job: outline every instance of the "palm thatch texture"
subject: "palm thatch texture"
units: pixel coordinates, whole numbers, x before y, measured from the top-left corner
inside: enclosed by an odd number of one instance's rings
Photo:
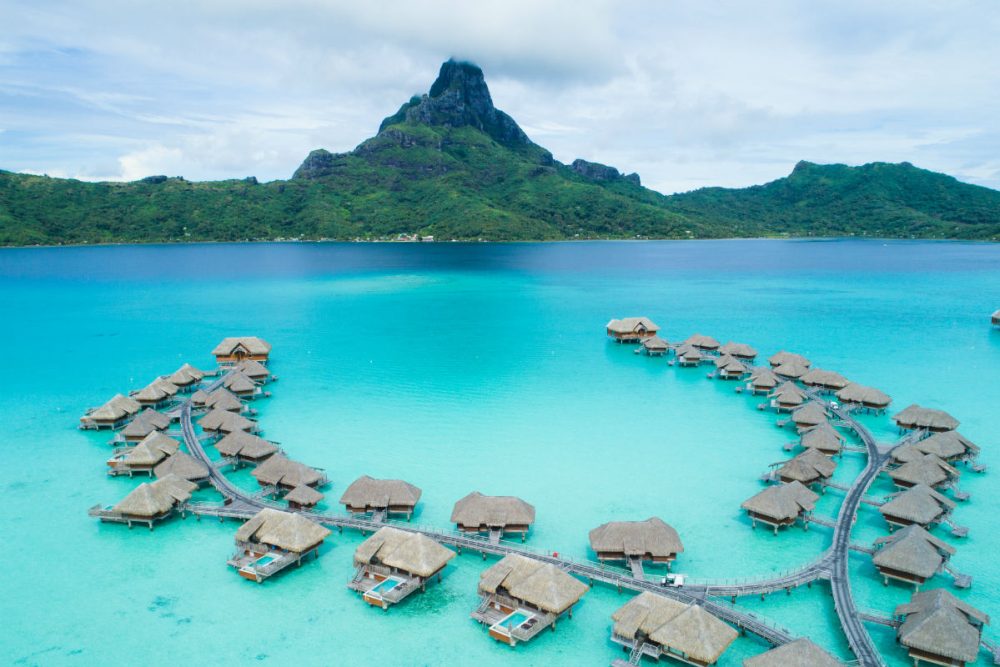
[[[856,405],[873,410],[883,410],[887,408],[891,402],[891,397],[878,389],[856,383],[850,383],[837,391],[835,395],[842,403]]]
[[[354,563],[356,567],[381,564],[396,571],[426,579],[444,568],[448,562],[457,554],[421,533],[413,533],[386,526],[380,529],[357,547],[354,556]]]
[[[179,390],[177,386],[162,378],[157,378],[147,386],[133,393],[132,398],[143,405],[155,405],[164,402],[177,394]]]
[[[945,411],[921,407],[916,404],[912,404],[893,417],[899,428],[908,430],[923,429],[936,432],[958,429],[959,421]]]
[[[192,493],[197,489],[197,485],[172,475],[167,475],[151,483],[147,482],[142,483],[111,509],[125,516],[147,519],[160,518],[170,513],[178,503],[184,502],[190,499]]]
[[[754,528],[758,520],[766,524],[773,526],[776,534],[778,526],[793,525],[799,516],[806,514],[812,511],[819,496],[798,481],[794,481],[789,483],[770,486],[743,502],[741,506],[751,518]]]
[[[198,383],[205,377],[206,373],[186,362],[174,372],[166,377],[167,381],[179,387],[186,388]]]
[[[422,494],[421,489],[403,480],[387,479],[377,479],[364,475],[352,483],[345,491],[340,499],[340,503],[345,505],[348,512],[355,513],[366,513],[380,510],[411,515]]]
[[[220,409],[213,409],[202,417],[199,421],[200,427],[205,431],[211,432],[230,433],[238,431],[252,431],[256,429],[257,423],[241,415],[228,411]]]
[[[158,431],[154,431],[148,435],[134,447],[129,450],[124,456],[116,460],[126,467],[133,469],[150,468],[160,462],[165,458],[177,452],[180,446],[178,441]]]
[[[801,381],[805,385],[828,390],[839,390],[844,388],[850,384],[849,380],[838,373],[832,371],[813,368],[800,377]]]
[[[215,443],[215,447],[222,456],[234,458],[243,461],[258,462],[274,454],[278,451],[277,445],[258,436],[242,431],[234,431],[226,435]]]
[[[210,393],[205,395],[201,403],[204,407],[240,413],[245,407],[244,403],[235,395],[225,387],[219,387]]]
[[[743,667],[844,667],[844,663],[836,659],[826,651],[807,638],[801,638],[759,655],[743,660]]]
[[[324,494],[311,487],[304,485],[299,485],[294,488],[285,495],[284,499],[288,503],[289,507],[295,509],[313,507],[324,499]]]
[[[704,360],[705,356],[702,350],[687,343],[683,343],[675,348],[675,355],[678,361],[682,365],[689,366],[698,365]]]
[[[730,341],[719,348],[720,354],[731,356],[744,361],[751,361],[757,357],[759,351],[747,344]]]
[[[809,367],[795,362],[786,362],[773,368],[774,371],[779,377],[790,380],[796,380],[802,377],[809,372]]]
[[[914,449],[926,454],[933,454],[946,461],[953,461],[963,458],[978,456],[980,450],[978,446],[957,431],[946,431],[936,433],[913,444]]]
[[[768,361],[773,369],[785,364],[794,364],[808,369],[811,365],[810,360],[803,356],[798,354],[785,351],[781,351],[769,357]]]
[[[718,370],[719,376],[726,379],[737,379],[742,377],[750,371],[743,362],[730,355],[724,355],[714,359],[714,364]]]
[[[237,396],[245,396],[254,394],[257,390],[258,386],[256,382],[239,370],[233,370],[226,378],[223,383],[224,387]]]
[[[233,363],[247,359],[261,361],[266,363],[272,348],[270,344],[262,339],[252,336],[225,338],[213,349],[212,353],[220,364]]]
[[[772,392],[768,396],[775,407],[784,410],[790,410],[798,407],[804,404],[808,399],[807,394],[793,382],[789,381],[785,381]]]
[[[261,362],[251,359],[247,359],[236,364],[234,368],[256,382],[266,382],[270,377],[270,371]]]
[[[155,431],[166,429],[170,423],[170,418],[165,415],[150,408],[146,408],[130,421],[123,430],[122,433],[126,441],[133,441],[140,440]]]
[[[656,335],[643,339],[642,346],[646,353],[653,356],[666,354],[669,348],[669,343],[664,339]]]
[[[774,389],[778,385],[779,380],[775,373],[768,367],[760,366],[752,369],[750,375],[749,384],[751,389],[755,392],[768,392]]]
[[[695,333],[684,341],[683,343],[703,351],[714,351],[719,349],[720,345],[719,341],[712,337],[698,333]]]
[[[166,458],[154,467],[154,474],[159,478],[172,475],[185,480],[198,483],[209,479],[209,471],[206,464],[186,453],[178,451]]]
[[[660,518],[651,517],[643,521],[628,521],[608,522],[590,531],[589,538],[591,547],[600,561],[609,560],[625,560],[633,558],[656,562],[670,562],[685,550],[676,530]]]
[[[520,605],[556,615],[560,615],[572,607],[589,590],[588,586],[551,564],[545,563],[517,554],[508,554],[498,562],[480,574],[479,591],[482,595],[500,594],[511,598]]]
[[[251,474],[261,486],[275,486],[287,489],[293,489],[298,486],[320,486],[327,481],[324,473],[299,462],[291,460],[280,453],[275,453],[254,469]]]
[[[101,406],[89,412],[80,419],[85,424],[92,423],[99,426],[110,426],[118,423],[138,413],[142,407],[135,399],[117,394]]]
[[[963,602],[947,591],[941,588],[913,594],[909,603],[899,605],[894,612],[896,617],[903,620],[897,631],[897,639],[903,646],[907,647],[912,658],[940,664],[961,664],[977,661],[983,625],[990,622],[988,615]]]
[[[808,487],[815,483],[821,483],[829,479],[833,474],[836,468],[836,463],[830,458],[819,450],[810,448],[796,456],[779,467],[776,472],[777,477],[783,482],[790,482],[797,481]]]
[[[260,544],[290,552],[302,554],[319,546],[331,533],[329,529],[314,522],[301,514],[285,512],[270,508],[264,508],[240,527],[237,531],[235,539],[237,543]]]
[[[924,454],[921,456],[912,458],[897,468],[890,470],[888,474],[893,480],[897,487],[904,488],[913,486],[917,484],[922,484],[932,487],[938,487],[950,483],[959,476],[959,471],[933,454]]]
[[[843,445],[845,441],[845,437],[826,421],[814,427],[806,429],[801,432],[800,443],[804,448],[811,449],[815,449],[823,453],[831,456],[841,453]]]
[[[873,561],[876,567],[886,579],[892,578],[916,584],[922,583],[939,572],[944,565],[955,552],[955,548],[931,534],[919,525],[910,525],[892,535],[876,539],[875,544],[878,549],[874,554]]]
[[[505,532],[526,532],[534,522],[536,514],[534,506],[519,498],[511,496],[486,496],[475,490],[455,503],[451,517],[451,521],[456,524],[459,530],[465,532],[487,532],[492,529],[499,529]]]
[[[903,526],[914,524],[926,527],[933,523],[942,521],[955,508],[955,502],[924,484],[916,484],[879,507],[879,511],[890,524]]]
[[[708,612],[700,605],[688,604],[648,592],[644,592],[632,599],[612,614],[613,626],[612,637],[626,646],[644,642],[658,646],[664,655],[676,656],[692,664],[705,665],[714,664],[739,635],[737,631]]]
[[[613,319],[608,322],[606,326],[607,335],[615,339],[620,342],[632,342],[639,341],[645,338],[653,336],[659,331],[660,327],[647,317],[642,316],[640,317],[630,317],[619,319]]]
[[[808,428],[820,425],[827,421],[827,411],[824,405],[815,401],[811,401],[792,411],[791,420],[798,428]]]

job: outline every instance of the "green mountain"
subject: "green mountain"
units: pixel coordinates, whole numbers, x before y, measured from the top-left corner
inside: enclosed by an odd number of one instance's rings
[[[624,175],[612,167],[578,159],[568,166],[553,159],[550,152],[532,142],[512,118],[494,106],[481,69],[468,63],[447,61],[427,95],[414,97],[381,123],[377,134],[346,154],[319,149],[309,154],[290,180],[259,183],[254,179],[202,182],[156,176],[129,183],[97,183],[0,172],[0,244],[27,244],[269,239],[279,238],[334,239],[381,238],[417,233],[443,239],[518,240],[576,238],[704,238],[785,235],[801,236],[842,235],[1000,240],[1000,192],[968,184],[909,165],[876,163],[858,167],[799,163],[788,177],[760,186],[741,189],[708,188],[669,197],[643,187],[637,174]]]

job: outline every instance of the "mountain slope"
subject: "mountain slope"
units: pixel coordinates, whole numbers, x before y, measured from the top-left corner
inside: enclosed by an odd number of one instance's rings
[[[623,175],[613,168],[579,159],[567,166],[530,140],[513,119],[494,106],[481,69],[471,64],[447,61],[426,96],[415,96],[381,123],[378,134],[348,153],[311,152],[290,180],[260,184],[254,179],[193,183],[180,178],[152,177],[131,183],[92,183],[0,172],[0,244],[124,242],[298,238],[381,238],[418,233],[442,239],[687,238],[775,235],[849,235],[1000,239],[1000,193],[910,166],[877,163],[860,167],[799,163],[790,176],[764,185],[741,189],[710,188],[668,197],[642,187],[637,174]]]

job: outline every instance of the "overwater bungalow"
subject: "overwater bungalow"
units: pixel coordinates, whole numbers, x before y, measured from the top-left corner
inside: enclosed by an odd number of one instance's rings
[[[364,475],[354,481],[345,491],[339,502],[345,505],[346,511],[353,514],[373,514],[381,520],[393,514],[404,515],[409,521],[422,494],[421,489],[403,480],[391,479],[377,479]]]
[[[653,321],[646,317],[631,317],[620,319],[611,319],[606,326],[607,335],[613,338],[619,343],[632,342],[639,342],[645,339],[656,335],[660,328]]]
[[[227,564],[236,569],[240,576],[261,583],[267,578],[294,564],[301,565],[302,560],[310,554],[318,557],[320,547],[332,531],[302,515],[265,507],[237,530],[235,538],[237,550]]]
[[[950,484],[959,477],[959,471],[933,454],[926,454],[906,462],[897,468],[889,470],[888,474],[898,488],[903,489],[911,487],[917,484],[923,484],[933,488]]]
[[[833,456],[841,453],[846,438],[834,428],[827,420],[817,426],[806,429],[801,432],[800,441],[801,446],[807,449],[812,449],[817,450],[828,456]]]
[[[785,380],[796,380],[806,375],[809,371],[810,367],[793,362],[788,362],[774,367],[773,369],[776,375]]]
[[[246,463],[255,465],[279,451],[278,446],[272,442],[244,431],[235,431],[227,434],[222,438],[214,443],[217,450],[222,456],[233,460],[237,467]]]
[[[691,336],[682,343],[693,347],[705,352],[712,352],[717,351],[720,347],[719,341],[712,337],[698,333]]]
[[[780,385],[772,392],[767,396],[770,400],[770,406],[778,412],[790,412],[802,406],[808,399],[808,395],[799,387],[794,382],[786,381]]]
[[[90,410],[80,419],[81,423],[80,427],[86,429],[116,429],[122,426],[143,408],[136,400],[118,393],[114,397],[101,406]]]
[[[992,325],[1000,327],[1000,310],[998,310],[993,313],[991,317],[991,321]]]
[[[348,587],[361,593],[365,603],[387,610],[390,605],[398,603],[418,589],[425,590],[427,581],[436,575],[439,582],[441,572],[456,553],[421,533],[413,533],[386,526],[381,528],[357,547],[354,556],[354,565],[358,569]]]
[[[872,561],[888,586],[889,578],[915,585],[916,590],[929,579],[942,570],[956,550],[949,544],[932,535],[919,525],[910,525],[889,536],[876,539],[874,543],[876,549]]]
[[[840,374],[833,371],[812,368],[807,372],[801,376],[800,381],[805,385],[827,391],[837,391],[846,387],[851,383],[845,377]]]
[[[933,454],[945,461],[950,462],[973,459],[979,454],[980,450],[978,446],[957,431],[945,431],[932,434],[928,437],[913,444],[914,448],[925,454]]]
[[[255,382],[262,383],[267,382],[271,377],[270,371],[262,364],[258,361],[254,360],[245,360],[235,364],[235,369],[241,372]]]
[[[213,409],[200,418],[198,422],[203,431],[219,435],[240,431],[257,432],[257,423],[239,414],[221,409]]]
[[[818,450],[809,448],[802,452],[793,458],[782,464],[772,464],[778,467],[774,474],[779,480],[786,483],[799,482],[808,488],[817,483],[822,485],[831,478],[836,468],[836,463],[829,457]]]
[[[281,453],[275,453],[254,469],[251,474],[263,488],[271,486],[281,489],[290,490],[302,485],[313,487],[323,486],[330,481],[322,470],[313,468],[299,462],[291,460]]]
[[[825,406],[816,401],[811,401],[792,411],[790,419],[799,429],[807,429],[813,427],[818,426],[827,421],[827,412]]]
[[[792,526],[799,518],[808,516],[813,510],[819,495],[797,481],[769,486],[740,505],[751,519],[753,529],[759,521],[771,527],[776,535],[779,527]]]
[[[754,394],[768,393],[775,389],[779,383],[779,379],[776,375],[770,368],[762,366],[751,368],[750,377],[746,385],[747,390]]]
[[[800,638],[759,655],[743,660],[743,667],[844,667],[844,663],[836,659],[829,653],[807,638]]]
[[[166,380],[177,387],[183,392],[189,392],[202,381],[206,373],[188,363],[185,363],[173,373],[167,376]]]
[[[508,533],[519,533],[523,542],[531,526],[535,522],[536,512],[534,506],[520,498],[512,496],[486,496],[475,490],[455,503],[451,516],[451,520],[460,532],[489,534],[491,541],[497,542]]]
[[[238,370],[234,370],[227,375],[223,382],[223,386],[238,397],[247,398],[251,398],[261,391],[258,384],[243,372]]]
[[[482,602],[471,618],[489,627],[489,637],[512,646],[529,640],[548,626],[555,630],[557,619],[564,615],[572,618],[572,608],[589,589],[587,585],[553,565],[517,554],[509,554],[481,574],[478,589]]]
[[[926,485],[922,484],[917,484],[896,495],[890,500],[879,507],[879,511],[887,521],[891,530],[895,527],[903,527],[914,524],[927,528],[931,525],[946,520],[951,512],[955,507],[955,502]]]
[[[913,594],[909,603],[897,606],[893,614],[900,623],[897,632],[897,640],[908,649],[909,656],[916,665],[922,662],[939,665],[960,666],[978,661],[983,626],[990,623],[989,616],[957,598],[949,592],[940,588]]]
[[[109,468],[108,473],[112,475],[127,475],[131,476],[136,473],[144,473],[152,476],[154,467],[167,457],[177,452],[180,446],[178,441],[158,431],[154,431],[133,447],[128,447],[117,450],[107,462]]]
[[[90,509],[89,514],[106,522],[126,523],[131,528],[134,523],[147,524],[152,531],[154,523],[165,519],[175,512],[178,505],[190,499],[192,493],[197,489],[197,485],[172,475],[168,475],[153,482],[143,482],[113,507],[103,508],[96,506]]]
[[[127,442],[139,442],[153,432],[166,429],[169,425],[171,421],[169,417],[150,408],[146,408],[128,423],[121,432],[123,439]]]
[[[925,454],[917,448],[914,443],[907,443],[893,448],[891,452],[891,458],[893,463],[897,464],[901,464],[921,459]]]
[[[810,360],[803,356],[798,354],[785,351],[781,351],[769,357],[768,361],[773,369],[785,364],[794,364],[808,369],[811,365]]]
[[[182,451],[177,451],[166,458],[155,466],[154,473],[158,479],[172,475],[199,485],[209,480],[210,475],[208,467],[201,461]]]
[[[714,363],[717,369],[716,376],[722,379],[727,379],[738,380],[745,376],[749,370],[745,364],[734,357],[727,355],[715,358]]]
[[[847,406],[875,411],[879,413],[887,409],[892,400],[890,396],[875,388],[855,383],[849,383],[848,385],[838,390],[835,395],[839,401]]]
[[[224,339],[214,348],[212,352],[220,366],[229,366],[244,360],[254,360],[266,364],[271,350],[271,345],[259,337],[228,337]]]
[[[643,351],[650,356],[663,356],[669,351],[669,343],[665,340],[656,335],[643,339],[641,346]]]
[[[706,358],[701,350],[684,342],[675,349],[675,356],[679,365],[684,366],[697,366]]]
[[[246,408],[246,404],[230,391],[224,387],[218,387],[218,388],[202,397],[198,397],[202,407],[223,410],[238,413],[242,413]],[[196,392],[192,397],[192,400],[200,392]]]
[[[132,393],[131,397],[141,405],[145,407],[157,407],[163,405],[177,394],[179,390],[177,386],[162,378],[157,378],[144,388]]]
[[[758,354],[758,350],[747,344],[730,341],[719,348],[719,353],[723,355],[729,355],[742,361],[752,363]]]
[[[647,562],[670,565],[684,549],[682,542],[676,530],[658,517],[651,517],[643,521],[618,521],[605,523],[589,532],[590,544],[599,561],[624,561],[636,570],[641,571],[642,563]]]
[[[921,429],[936,432],[950,431],[958,428],[960,422],[945,411],[921,407],[915,403],[908,407],[893,417],[898,426],[902,430],[910,430]]]
[[[311,487],[304,485],[299,485],[294,488],[285,495],[284,500],[288,503],[288,507],[293,510],[300,509],[309,509],[314,507],[323,500],[324,494]]]
[[[706,611],[701,605],[685,603],[646,591],[633,598],[612,614],[613,626],[611,640],[630,652],[638,648],[642,654],[657,660],[664,657],[686,664],[700,667],[715,664],[728,647],[734,642],[739,633],[733,628]]]
[[[190,400],[193,406],[197,408],[201,407],[205,407],[205,403],[208,398],[210,394],[203,389],[198,389],[191,395]]]

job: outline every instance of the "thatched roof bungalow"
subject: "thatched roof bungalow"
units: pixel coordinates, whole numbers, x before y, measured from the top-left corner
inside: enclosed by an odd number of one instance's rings
[[[916,404],[912,404],[893,417],[899,428],[905,430],[923,429],[934,432],[940,432],[958,429],[959,421],[945,411],[921,407]]]
[[[811,365],[810,360],[803,356],[798,354],[785,351],[781,351],[769,357],[768,361],[773,369],[785,364],[794,364],[808,369]]]
[[[130,476],[137,472],[144,472],[151,475],[155,466],[168,456],[173,455],[180,448],[180,442],[158,431],[154,431],[136,445],[123,451],[119,451],[108,461],[109,473],[113,475],[126,474]]]
[[[877,549],[873,557],[873,562],[887,584],[890,578],[912,584],[917,588],[941,570],[955,552],[955,548],[931,534],[919,525],[910,525],[889,536],[876,539],[874,543]]]
[[[768,393],[777,387],[779,380],[775,374],[770,368],[763,366],[751,368],[749,381],[747,383],[747,387],[753,394],[764,393]]]
[[[256,422],[236,413],[220,409],[212,409],[211,411],[202,416],[198,422],[203,431],[219,434],[231,433],[239,431],[255,432],[257,428]]]
[[[229,372],[223,381],[223,386],[238,397],[251,397],[257,393],[259,389],[258,384],[248,376],[239,370],[234,370]]]
[[[692,665],[701,667],[714,664],[739,635],[737,631],[696,604],[687,604],[646,591],[636,596],[612,614],[613,626],[611,640],[629,649],[646,644],[651,645],[656,655],[652,656],[658,660],[661,655]]]
[[[717,376],[721,379],[734,379],[738,380],[747,374],[749,370],[741,361],[729,355],[725,355],[716,359],[714,363],[717,369]]]
[[[838,400],[845,404],[857,406],[870,410],[879,411],[885,410],[891,402],[891,397],[878,389],[852,382],[840,389],[835,394]]]
[[[257,337],[249,337],[228,337],[222,340],[212,351],[219,365],[231,365],[247,359],[258,361],[266,364],[271,350],[271,344]]]
[[[721,347],[719,341],[712,337],[698,333],[695,333],[684,341],[683,343],[706,352],[710,352],[718,350]]]
[[[791,421],[800,429],[805,429],[818,426],[827,420],[827,412],[825,406],[816,401],[811,401],[792,411],[791,416]]]
[[[896,495],[890,500],[879,507],[879,511],[889,524],[891,529],[894,526],[904,526],[915,524],[926,528],[933,523],[938,523],[946,519],[955,506],[955,502],[924,484],[916,485]]]
[[[500,536],[507,533],[520,533],[523,542],[531,526],[535,521],[536,514],[535,507],[522,499],[514,496],[490,496],[474,491],[456,502],[451,515],[451,520],[460,532],[483,533]]]
[[[157,378],[147,386],[131,394],[132,398],[142,406],[153,407],[161,405],[178,394],[179,388],[175,385],[163,378]]]
[[[367,603],[387,609],[389,605],[397,603],[419,588],[424,589],[427,581],[435,575],[440,579],[440,573],[456,553],[421,533],[413,533],[387,526],[380,529],[357,547],[354,556],[354,566],[359,569],[349,587],[361,593]]]
[[[130,526],[134,523],[146,523],[152,530],[154,522],[167,518],[174,511],[178,504],[189,500],[197,485],[172,475],[168,475],[153,482],[143,482],[110,510],[118,516],[108,519],[126,523]]]
[[[806,385],[829,391],[835,391],[843,389],[851,383],[841,374],[832,371],[812,368],[800,378],[801,382]]]
[[[959,476],[959,471],[933,454],[925,454],[919,458],[915,458],[888,472],[894,483],[897,487],[902,489],[911,487],[917,484],[923,484],[932,488],[948,484]]]
[[[1000,326],[1000,310],[996,310],[991,317],[991,322],[993,326]]]
[[[81,428],[105,429],[118,428],[140,411],[142,407],[135,399],[117,393],[114,397],[101,406],[90,411],[81,418]]]
[[[184,452],[177,451],[155,466],[154,473],[158,479],[171,475],[198,484],[207,481],[210,476],[208,467],[201,461]]]
[[[316,487],[326,484],[328,480],[325,474],[321,470],[315,469],[299,462],[288,459],[284,454],[275,453],[254,469],[251,474],[258,482],[261,487],[273,486],[289,490],[301,485]]]
[[[202,401],[202,405],[207,408],[222,410],[239,413],[243,412],[246,406],[239,398],[225,387],[219,387],[206,395]]]
[[[278,447],[275,443],[244,431],[235,431],[229,433],[215,443],[215,447],[222,456],[234,459],[239,463],[247,462],[256,464],[279,451]]]
[[[323,500],[324,494],[311,487],[305,485],[301,485],[295,487],[285,495],[284,500],[287,502],[290,509],[301,509],[314,507]]]
[[[607,335],[613,338],[619,343],[630,342],[638,342],[644,339],[656,335],[660,327],[647,317],[629,317],[620,319],[613,319],[608,322],[606,326]]]
[[[908,651],[915,664],[921,661],[934,664],[959,666],[969,663],[975,663],[978,659],[983,626],[990,623],[989,616],[957,598],[946,590],[940,588],[913,594],[909,603],[897,606],[894,615],[901,623],[897,631],[897,639]]]
[[[945,461],[950,462],[977,457],[980,451],[979,447],[957,431],[945,431],[932,434],[928,437],[913,444],[914,448],[925,454],[933,454]]]
[[[753,529],[758,521],[773,527],[775,535],[779,527],[794,525],[799,517],[811,513],[819,496],[796,480],[790,483],[769,486],[740,505],[751,518]]]
[[[245,360],[235,364],[235,369],[242,373],[255,382],[262,383],[267,382],[271,377],[270,371],[262,364],[258,361],[254,360]]]
[[[128,423],[122,431],[125,442],[136,442],[140,441],[153,432],[165,429],[169,426],[171,419],[165,415],[150,408],[146,408]]]
[[[802,452],[790,460],[781,465],[774,473],[784,483],[799,482],[807,487],[817,484],[822,484],[831,478],[836,468],[836,464],[830,457],[815,449],[810,448]]]
[[[675,349],[675,355],[677,362],[682,366],[697,366],[706,358],[701,350],[686,343],[683,343]]]
[[[669,343],[664,339],[655,335],[642,340],[642,348],[645,353],[650,356],[663,356],[669,351]]]
[[[789,380],[796,380],[807,374],[810,367],[793,362],[788,362],[783,364],[773,367],[775,374],[784,379]]]
[[[267,578],[294,564],[300,565],[303,559],[311,553],[318,558],[320,546],[331,533],[329,529],[314,522],[301,514],[286,512],[270,508],[264,508],[240,527],[235,536],[237,551],[228,562],[243,577],[261,583]]]
[[[729,355],[742,361],[747,361],[751,362],[758,356],[758,350],[747,344],[730,341],[718,348],[721,355]]]
[[[186,362],[174,372],[166,377],[167,381],[185,391],[200,383],[207,373]]]
[[[808,399],[808,395],[799,387],[793,382],[785,381],[768,395],[771,407],[780,412],[785,411],[791,411],[803,405]]]
[[[817,450],[829,456],[833,456],[841,453],[846,438],[834,428],[828,421],[824,422],[814,427],[809,428],[801,432],[800,443],[803,448]]]
[[[403,480],[391,479],[377,479],[364,475],[354,481],[345,491],[340,500],[348,512],[355,514],[380,513],[384,515],[395,514],[405,514],[409,521],[422,494],[421,489]]]
[[[844,663],[836,659],[829,653],[807,638],[800,638],[759,655],[743,660],[743,667],[844,667]]]
[[[606,523],[590,531],[589,536],[590,545],[600,561],[630,561],[634,560],[668,564],[674,561],[679,553],[683,552],[684,548],[676,530],[658,517],[651,517],[643,521],[619,521]]]

